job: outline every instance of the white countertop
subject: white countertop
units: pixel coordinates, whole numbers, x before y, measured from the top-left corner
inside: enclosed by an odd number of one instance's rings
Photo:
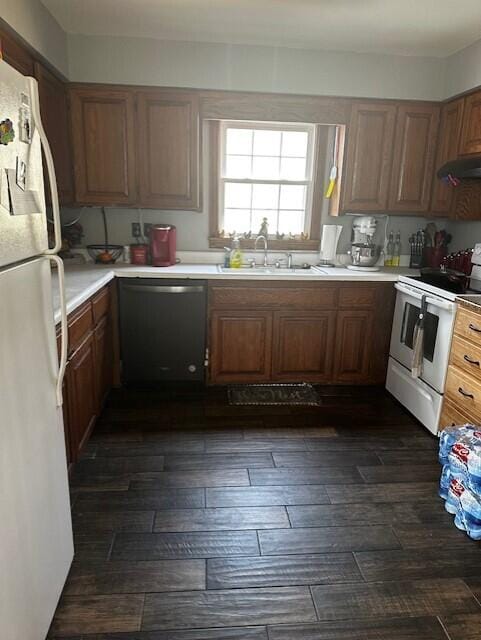
[[[337,267],[325,269],[325,273],[321,274],[307,271],[305,275],[291,275],[284,273],[262,274],[238,274],[235,269],[228,273],[220,272],[216,264],[178,264],[171,267],[162,267],[138,266],[120,263],[106,266],[88,263],[84,265],[66,266],[66,290],[67,314],[74,310],[115,277],[209,279],[232,280],[299,281],[311,281],[396,282],[400,275],[417,275],[419,271],[406,268],[388,268],[373,272],[352,271],[344,267]],[[53,280],[53,301],[55,317],[55,322],[60,321],[58,281],[57,274],[54,269],[52,276]]]

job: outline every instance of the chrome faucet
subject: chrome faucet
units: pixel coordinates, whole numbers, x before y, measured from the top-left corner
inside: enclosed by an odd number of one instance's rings
[[[293,265],[292,264],[292,253],[287,253],[287,268],[290,269],[291,269]]]
[[[261,238],[264,242],[264,261],[263,266],[266,267],[268,266],[268,245],[267,238],[263,235],[258,235],[255,240],[254,246],[254,250],[257,251],[257,243]]]

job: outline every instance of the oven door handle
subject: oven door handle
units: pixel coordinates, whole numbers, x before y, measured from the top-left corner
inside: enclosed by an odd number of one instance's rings
[[[426,296],[426,300],[428,304],[442,309],[450,312],[454,313],[456,309],[456,304],[452,302],[447,301],[440,298],[435,298],[431,296]],[[423,295],[422,293],[418,293],[411,288],[403,285],[402,283],[396,282],[394,286],[400,292],[415,298],[421,300]]]

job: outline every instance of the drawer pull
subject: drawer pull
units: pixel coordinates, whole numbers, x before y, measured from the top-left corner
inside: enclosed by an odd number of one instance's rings
[[[474,395],[463,390],[462,387],[459,387],[458,390],[459,393],[465,397],[469,398],[474,399]]]
[[[480,367],[480,361],[475,360],[471,359],[468,355],[464,355],[463,358],[465,361],[473,365]]]
[[[470,330],[480,333],[481,333],[481,328],[477,327],[471,323],[468,325]]]

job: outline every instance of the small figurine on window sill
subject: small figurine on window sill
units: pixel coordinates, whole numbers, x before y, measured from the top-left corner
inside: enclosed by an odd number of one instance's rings
[[[234,229],[234,231],[228,234],[228,236],[232,239],[233,239],[237,237],[237,233]]]
[[[261,235],[267,238],[268,236],[268,219],[269,218],[265,217],[262,219],[262,223],[259,231],[257,235]]]
[[[303,240],[304,241],[309,239],[309,235],[307,233],[301,232],[300,236],[301,240]]]
[[[252,234],[252,231],[248,231],[250,232],[244,232],[243,236],[246,240],[251,238]]]
[[[276,239],[281,240],[283,240],[285,236],[285,233],[280,233],[278,230],[276,233]]]

